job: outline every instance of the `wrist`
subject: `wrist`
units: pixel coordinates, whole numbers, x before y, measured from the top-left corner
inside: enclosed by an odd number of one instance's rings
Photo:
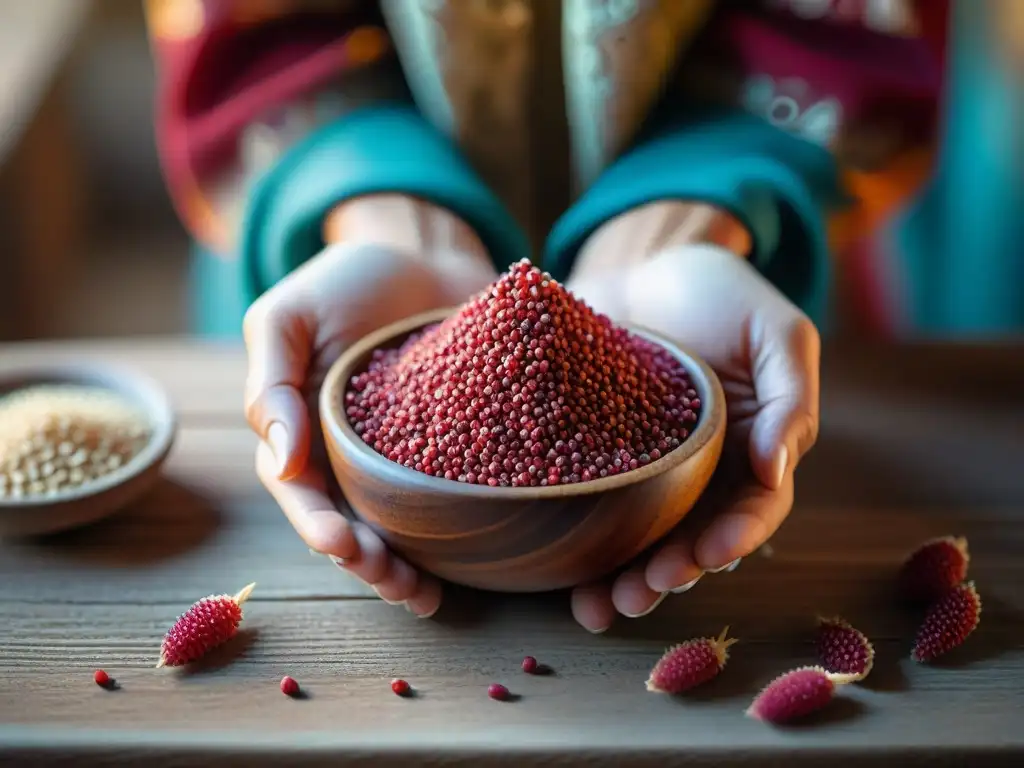
[[[482,242],[474,230],[463,220],[449,210],[412,196],[400,193],[381,193],[365,195],[347,200],[333,207],[325,217],[322,228],[324,241],[329,244],[344,243],[385,246],[419,259],[428,260],[443,254],[446,258],[456,254],[490,265],[490,259]]]
[[[712,245],[731,252],[742,258],[748,258],[754,245],[751,234],[741,221],[728,211],[708,203],[679,201],[658,201],[639,206],[608,221],[591,236],[577,258],[576,271],[580,273],[635,265],[650,259],[667,248],[690,245]]]

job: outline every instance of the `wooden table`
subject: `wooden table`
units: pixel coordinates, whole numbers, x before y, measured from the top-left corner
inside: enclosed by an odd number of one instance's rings
[[[302,544],[253,476],[254,441],[240,414],[244,359],[239,349],[172,341],[0,347],[0,365],[81,353],[134,363],[165,382],[180,410],[182,429],[162,486],[148,500],[112,521],[46,542],[0,544],[0,764],[120,765],[143,759],[148,766],[369,765],[787,765],[1022,765],[1024,746],[1024,347],[827,350],[822,439],[799,473],[797,510],[772,542],[773,556],[752,556],[734,573],[707,576],[692,592],[668,599],[655,614],[594,637],[572,624],[565,595],[503,599],[456,593],[434,619],[423,621],[384,603]],[[944,665],[920,667],[907,658],[916,619],[893,606],[892,574],[905,553],[930,535],[966,533],[974,556],[971,572],[986,603],[981,629]],[[777,673],[814,660],[809,637],[816,612],[840,613],[871,635],[879,654],[874,673],[812,724],[774,731],[742,716],[752,696]],[[236,590],[250,580],[258,581],[239,642],[189,674],[153,669],[162,634],[181,610],[203,594]],[[741,640],[723,677],[686,700],[645,693],[646,674],[667,643],[717,632],[728,623]],[[556,668],[554,677],[526,677],[518,665],[527,652]],[[283,674],[295,676],[310,693],[309,700],[289,701],[277,689]],[[522,700],[501,704],[486,699],[485,688],[491,681],[504,681]],[[409,679],[422,695],[407,701],[392,695],[388,683],[395,675]],[[103,692],[90,678],[99,666],[119,679],[121,691]]]

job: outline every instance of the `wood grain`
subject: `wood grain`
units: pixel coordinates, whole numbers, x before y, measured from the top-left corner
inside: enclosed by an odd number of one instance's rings
[[[733,573],[708,575],[686,595],[670,596],[651,617],[619,622],[607,635],[591,636],[571,622],[567,595],[500,596],[450,589],[442,611],[427,622],[384,604],[322,557],[312,557],[253,475],[254,438],[243,426],[238,400],[245,369],[242,352],[169,341],[139,345],[0,347],[0,361],[73,352],[121,356],[160,378],[182,410],[182,430],[166,466],[166,481],[139,505],[93,528],[39,542],[0,545],[0,765],[153,766],[374,765],[714,766],[1019,765],[1024,757],[1024,460],[1024,348],[932,347],[826,350],[822,436],[799,472],[796,509],[772,541],[772,556],[752,555]],[[920,667],[907,658],[916,618],[892,602],[891,580],[902,557],[923,538],[948,533],[967,535],[972,551],[971,575],[985,600],[981,627],[967,645],[942,665]],[[776,731],[749,721],[741,713],[762,684],[791,666],[814,660],[809,640],[814,614],[839,612],[870,635],[879,654],[872,676],[808,726]],[[190,674],[152,668],[163,632],[191,601],[211,592],[231,591],[257,580],[240,639]],[[740,640],[724,674],[707,688],[679,701],[643,691],[645,675],[667,643],[717,632],[727,623]],[[526,677],[517,666],[527,652],[556,668],[553,677]],[[311,694],[309,700],[289,701],[276,688],[283,674],[294,675]],[[492,681],[505,682],[523,700],[498,705],[483,694]],[[405,676],[423,695],[407,701],[390,694],[388,680]],[[97,666],[119,679],[121,691],[104,692],[90,681]]]

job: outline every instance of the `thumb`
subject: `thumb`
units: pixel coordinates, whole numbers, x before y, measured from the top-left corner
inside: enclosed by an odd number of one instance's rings
[[[248,423],[258,436],[268,444],[274,457],[279,478],[287,480],[303,472],[309,455],[310,445],[309,411],[302,393],[312,356],[314,334],[301,314],[290,310],[272,291],[256,301],[247,312],[243,324],[243,332],[248,359],[248,370],[245,388],[245,412]]]
[[[755,332],[753,340],[754,359],[752,363],[758,408],[751,430],[749,447],[751,463],[757,477],[764,486],[772,490],[780,488],[786,476],[812,446],[817,438],[819,418],[819,393],[820,341],[817,330],[809,320],[794,310],[793,317],[780,324],[764,325]]]

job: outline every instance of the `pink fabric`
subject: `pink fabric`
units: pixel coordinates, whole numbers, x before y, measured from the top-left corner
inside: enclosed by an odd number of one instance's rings
[[[726,66],[731,67],[744,85],[748,99],[758,97],[754,85],[773,89],[762,116],[782,127],[799,126],[799,116],[817,105],[833,100],[839,106],[837,132],[843,124],[896,116],[908,131],[915,136],[925,136],[934,127],[936,99],[943,78],[939,59],[923,38],[882,35],[851,22],[838,25],[804,20],[786,12],[762,13],[731,11],[719,15],[701,46]]]
[[[367,63],[350,61],[349,33],[361,26],[378,22],[373,3],[360,3],[358,11],[296,12],[284,6],[278,15],[252,22],[253,0],[201,0],[202,24],[190,34],[171,33],[156,19],[150,18],[150,29],[158,64],[156,131],[161,160],[172,197],[183,221],[201,241],[216,238],[214,222],[202,189],[204,180],[236,157],[239,137],[247,125],[279,106],[326,87],[350,68]]]

